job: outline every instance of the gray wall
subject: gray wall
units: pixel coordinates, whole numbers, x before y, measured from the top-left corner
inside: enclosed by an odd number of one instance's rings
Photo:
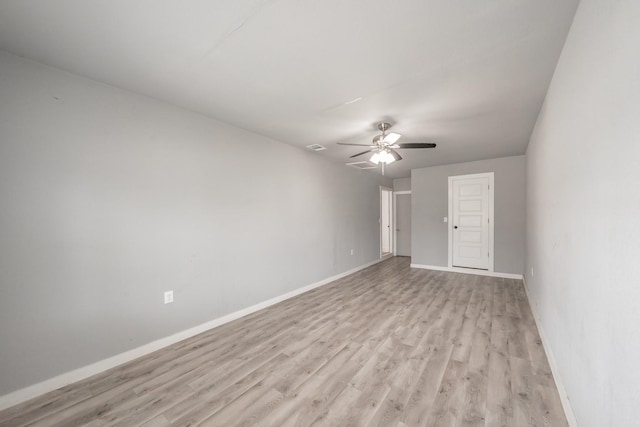
[[[394,191],[404,191],[411,190],[411,178],[396,178],[398,179],[393,179],[393,187]]]
[[[364,264],[379,258],[379,184],[392,185],[391,180],[320,159],[316,153],[304,151],[163,103],[0,53],[0,344],[0,395],[100,360]],[[163,305],[163,291],[175,290],[175,303]]]
[[[640,185],[640,50],[640,2],[582,0],[580,4],[527,151],[527,282],[561,378],[580,426],[638,426],[638,404],[640,400],[640,309]]]
[[[490,172],[494,172],[494,239],[494,271],[503,273],[524,274],[525,233],[525,156],[510,157],[424,168],[412,170],[411,186],[412,192],[412,263],[446,267],[448,262],[448,224],[442,221],[448,214],[448,176]]]

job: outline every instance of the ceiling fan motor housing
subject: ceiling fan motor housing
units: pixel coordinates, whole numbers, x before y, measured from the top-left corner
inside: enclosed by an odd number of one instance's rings
[[[378,129],[383,132],[383,133],[387,131],[391,126],[390,124],[385,122],[382,122],[378,124]]]

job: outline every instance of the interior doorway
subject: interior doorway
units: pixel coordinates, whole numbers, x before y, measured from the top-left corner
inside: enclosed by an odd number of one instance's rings
[[[411,256],[411,191],[394,191],[394,217],[395,221],[394,246],[394,254],[398,256]]]
[[[393,230],[392,226],[393,220],[393,210],[392,201],[393,193],[392,189],[384,187],[380,187],[380,242],[381,250],[380,248],[381,257],[392,254]]]

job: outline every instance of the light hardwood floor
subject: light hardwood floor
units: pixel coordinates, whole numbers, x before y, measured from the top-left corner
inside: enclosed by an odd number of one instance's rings
[[[63,388],[0,413],[1,426],[154,426],[358,426],[567,426],[558,395],[521,281],[433,271],[410,269],[408,258],[396,257],[342,279],[204,333],[88,379]]]

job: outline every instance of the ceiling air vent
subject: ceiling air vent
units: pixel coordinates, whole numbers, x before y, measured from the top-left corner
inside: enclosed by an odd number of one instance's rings
[[[307,148],[314,151],[321,151],[326,149],[327,148],[323,146],[318,144],[312,144],[305,147]]]
[[[367,161],[359,161],[361,162],[356,162],[346,163],[347,166],[350,166],[359,169],[373,169],[377,167],[376,165],[371,163]]]

